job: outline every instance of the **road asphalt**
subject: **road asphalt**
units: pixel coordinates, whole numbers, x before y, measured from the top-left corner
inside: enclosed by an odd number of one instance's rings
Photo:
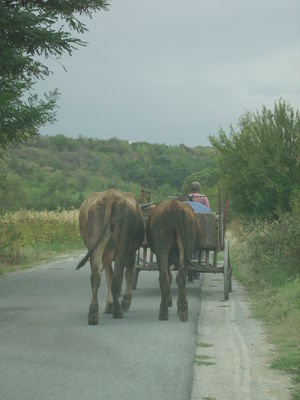
[[[187,294],[189,305],[189,319],[187,323],[180,322],[176,314],[176,282],[172,283],[173,301],[169,321],[158,321],[160,294],[157,272],[141,272],[131,307],[122,320],[115,320],[103,313],[106,295],[105,280],[103,275],[99,298],[100,310],[100,322],[98,326],[88,326],[87,315],[90,296],[89,267],[84,267],[79,271],[75,271],[79,256],[44,264],[32,269],[8,275],[0,280],[0,400],[9,400],[191,400],[290,400],[290,378],[269,368],[274,352],[267,339],[262,324],[251,317],[248,299],[244,289],[237,282],[233,281],[233,291],[228,301],[223,301],[223,276],[219,274],[204,274],[201,279],[187,284]]]
[[[173,306],[170,312],[169,321],[158,321],[160,294],[157,272],[140,272],[137,290],[134,293],[131,309],[126,313],[124,319],[112,319],[111,315],[104,314],[106,291],[105,279],[103,274],[100,291],[100,322],[98,326],[89,326],[87,322],[88,307],[90,299],[90,275],[88,265],[78,271],[74,271],[79,258],[72,257],[43,265],[33,269],[8,275],[0,280],[0,400],[124,400],[128,399],[133,400],[189,400],[192,388],[193,362],[197,339],[197,324],[200,308],[200,280],[188,284],[189,319],[187,323],[181,322],[176,315],[176,283],[173,282]]]

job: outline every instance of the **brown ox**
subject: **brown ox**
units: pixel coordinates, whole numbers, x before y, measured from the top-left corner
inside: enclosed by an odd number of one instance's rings
[[[175,265],[178,270],[176,280],[178,288],[177,313],[181,321],[187,321],[188,317],[188,305],[186,297],[186,281],[188,270],[188,265],[194,251],[200,247],[200,227],[196,216],[191,207],[178,200],[168,200],[161,203],[154,208],[149,217],[146,228],[147,240],[151,249],[156,255],[157,263],[159,271],[159,278],[161,293],[161,301],[159,315],[160,320],[168,320],[168,306],[172,306],[171,291],[170,287],[172,276],[170,270],[170,265]]]
[[[114,318],[123,318],[123,311],[127,311],[130,307],[132,295],[132,283],[134,272],[136,250],[140,247],[144,237],[144,221],[138,205],[134,197],[128,193],[122,193],[116,190],[111,189],[106,191],[92,193],[83,203],[80,209],[79,216],[80,232],[88,251],[85,257],[78,263],[77,269],[81,268],[90,257],[91,273],[91,283],[92,295],[89,310],[88,320],[89,324],[94,325],[98,323],[98,291],[101,280],[101,272],[104,268],[108,291],[105,312],[112,313]],[[120,307],[119,298],[121,294],[124,270],[126,266],[125,279],[126,277],[126,293],[123,297],[121,302],[122,308]],[[114,272],[112,268],[112,261],[115,261]]]

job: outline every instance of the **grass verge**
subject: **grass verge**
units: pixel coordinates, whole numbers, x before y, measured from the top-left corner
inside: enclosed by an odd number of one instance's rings
[[[300,400],[300,275],[294,267],[291,274],[291,262],[286,265],[284,257],[279,257],[280,251],[277,238],[277,248],[273,242],[273,248],[269,251],[268,247],[272,245],[272,235],[270,231],[266,231],[268,235],[267,245],[262,235],[260,226],[258,233],[252,225],[251,234],[247,234],[240,225],[238,234],[234,235],[232,231],[229,232],[231,247],[231,257],[234,275],[247,289],[251,300],[253,316],[263,321],[270,339],[274,346],[276,355],[272,363],[272,368],[284,371],[292,376],[294,386],[292,393],[293,400]]]
[[[25,269],[31,268],[40,263],[41,264],[45,263],[49,261],[54,261],[61,258],[66,258],[70,256],[74,256],[78,255],[86,250],[83,246],[71,246],[67,247],[63,246],[50,246],[52,247],[31,248],[27,247],[22,249],[22,253],[18,259],[18,261],[14,263],[4,263],[0,264],[0,277],[8,273],[12,272],[16,272]]]

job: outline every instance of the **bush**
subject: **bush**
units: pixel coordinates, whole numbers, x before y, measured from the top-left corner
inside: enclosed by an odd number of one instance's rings
[[[240,235],[239,242],[235,249],[235,257],[239,266],[239,271],[243,278],[249,283],[258,284],[264,287],[277,287],[295,279],[300,272],[300,217],[293,214],[281,214],[279,219],[273,222],[259,221],[244,223],[243,230]]]
[[[217,158],[222,188],[230,192],[234,213],[262,218],[278,217],[278,210],[285,211],[290,211],[290,202],[295,188],[299,189],[300,173],[299,153],[300,147],[300,113],[283,100],[279,100],[274,106],[273,111],[263,106],[261,111],[256,113],[246,113],[239,119],[237,131],[231,127],[228,135],[221,129],[218,137],[210,137],[211,143],[217,152]]]

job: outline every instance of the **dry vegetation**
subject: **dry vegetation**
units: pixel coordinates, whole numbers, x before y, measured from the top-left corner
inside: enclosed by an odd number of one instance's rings
[[[239,279],[248,289],[249,294],[252,300],[254,316],[260,318],[265,322],[267,330],[277,351],[277,356],[273,362],[273,367],[288,372],[294,377],[295,387],[293,394],[293,400],[300,400],[300,267],[299,262],[300,240],[300,228],[299,217],[287,215],[283,215],[278,221],[270,223],[244,224],[238,221],[232,222],[228,235],[231,245],[231,255],[235,277]]]
[[[11,269],[21,264],[27,265],[35,261],[46,258],[56,252],[68,250],[83,247],[79,232],[78,221],[78,210],[70,211],[45,211],[41,212],[33,211],[20,211],[12,213],[6,213],[0,217],[0,273]]]

